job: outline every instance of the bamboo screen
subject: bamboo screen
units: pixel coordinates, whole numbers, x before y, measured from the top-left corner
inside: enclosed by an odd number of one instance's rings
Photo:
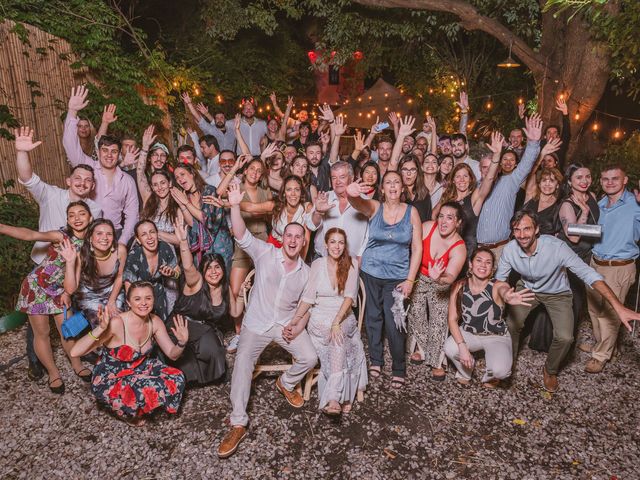
[[[0,104],[8,105],[13,115],[21,125],[28,126],[35,130],[35,139],[44,143],[29,154],[35,172],[47,183],[62,186],[69,170],[62,143],[63,127],[62,116],[66,110],[67,100],[73,86],[83,83],[84,74],[71,68],[74,58],[69,44],[65,41],[29,25],[24,24],[28,37],[28,42],[24,42],[17,33],[12,32],[15,23],[11,21],[0,22]],[[6,180],[14,180],[18,191],[26,193],[17,181],[17,172],[15,166],[15,150],[12,142],[0,138],[0,190]]]

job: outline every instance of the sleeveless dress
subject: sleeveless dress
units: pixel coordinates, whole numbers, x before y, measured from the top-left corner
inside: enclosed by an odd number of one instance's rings
[[[474,212],[471,200],[472,194],[468,194],[465,198],[458,202],[462,208],[463,216],[463,221],[462,230],[460,234],[464,241],[467,251],[467,258],[469,259],[474,250],[477,248],[477,228],[479,216]]]
[[[99,359],[93,370],[91,389],[98,402],[107,406],[120,417],[135,417],[150,413],[157,408],[163,408],[168,413],[177,413],[185,386],[185,378],[180,370],[166,365],[153,356],[154,340],[151,330],[147,341],[150,345],[143,353],[126,344],[112,348],[102,347]],[[126,326],[124,332],[126,343]],[[149,329],[153,329],[150,321]]]
[[[538,223],[540,230],[540,234],[543,234],[555,236],[560,232],[561,228],[558,214],[560,205],[557,201],[548,207],[538,212],[539,204],[539,200],[531,199],[522,207],[522,209],[536,214],[538,218]]]
[[[78,289],[72,296],[72,303],[74,312],[82,311],[85,317],[89,322],[93,329],[100,323],[97,315],[99,305],[106,306],[113,289],[114,283],[117,277],[120,263],[120,259],[116,259],[113,271],[106,276],[98,277],[94,284],[90,284],[82,274],[80,279]],[[116,305],[118,309],[122,310],[124,303],[124,294],[120,292],[116,301]]]
[[[183,315],[188,322],[189,339],[181,357],[171,364],[182,370],[185,376],[187,383],[206,384],[223,379],[227,371],[226,354],[221,333],[219,327],[228,316],[225,302],[217,306],[212,305],[211,300],[206,292],[207,284],[203,281],[202,288],[196,293],[192,295],[181,295],[176,302],[170,321],[166,322],[168,330],[173,326],[173,316],[177,314]]]
[[[245,212],[241,212],[247,228],[255,237],[266,241],[268,237],[267,230],[267,224],[265,220],[261,218],[256,218]],[[236,268],[252,269],[253,263],[249,255],[236,244],[233,253],[233,259],[232,266]],[[272,200],[273,196],[269,190],[257,186],[257,202],[253,202],[245,190],[243,184],[241,184],[241,190],[244,192],[242,202],[261,203]]]
[[[342,344],[338,345],[330,341],[331,328],[334,319],[341,307],[346,296],[357,302],[358,278],[357,268],[350,269],[344,291],[341,296],[332,285],[329,276],[326,256],[313,261],[308,282],[301,300],[312,305],[307,330],[318,355],[321,373],[318,381],[319,409],[323,408],[332,400],[342,403],[353,401],[358,390],[364,390],[367,384],[367,370],[365,354],[356,318],[351,310],[341,324],[341,328],[344,338]]]
[[[60,300],[65,290],[63,286],[66,262],[56,247],[52,243],[48,248],[46,258],[27,275],[22,283],[15,310],[31,315],[53,315],[63,313],[63,306]],[[66,239],[70,239],[78,252],[83,243],[82,239],[71,237],[61,228],[61,231]]]
[[[434,222],[430,231],[423,241],[423,253],[419,277],[411,297],[411,306],[408,312],[408,332],[423,350],[426,364],[434,368],[440,368],[445,358],[443,347],[448,334],[448,319],[449,285],[441,285],[431,279],[428,275],[429,268],[438,260],[431,257],[431,239],[438,222]],[[446,268],[449,262],[449,256],[452,250],[466,243],[461,239],[450,246],[441,257]]]

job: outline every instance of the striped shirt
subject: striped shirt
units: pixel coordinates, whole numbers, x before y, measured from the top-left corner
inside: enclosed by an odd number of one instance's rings
[[[510,234],[510,220],[514,212],[516,197],[521,185],[525,180],[535,164],[540,148],[540,141],[528,141],[521,161],[511,174],[499,176],[489,196],[482,207],[477,226],[477,239],[479,244],[486,243],[496,243],[508,239]]]

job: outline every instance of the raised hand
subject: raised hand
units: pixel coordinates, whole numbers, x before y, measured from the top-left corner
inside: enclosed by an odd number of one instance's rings
[[[234,128],[236,132],[238,132],[240,131],[241,119],[241,114],[239,113],[235,115],[234,120]]]
[[[556,107],[555,105],[556,110],[558,110],[562,112],[563,116],[569,115],[568,114],[568,107],[566,101],[566,99],[562,96],[561,96],[556,99]]]
[[[142,149],[148,151],[151,146],[157,137],[158,136],[154,135],[155,129],[155,125],[149,125],[145,130],[142,137]]]
[[[354,136],[355,147],[354,148],[355,151],[360,152],[364,149],[365,146],[364,141],[364,137],[361,131],[358,130]]]
[[[400,119],[399,115],[395,112],[390,112],[388,115],[389,120],[392,126],[393,125],[395,129],[396,127],[399,123]]]
[[[380,133],[379,126],[380,121],[379,120],[379,116],[376,116],[376,119],[370,129],[372,133]]]
[[[183,316],[179,314],[174,315],[173,323],[174,325],[171,330],[178,342],[183,345],[187,343],[189,338],[189,332],[187,322]]]
[[[531,306],[531,302],[535,299],[535,294],[528,289],[524,289],[517,291],[514,290],[514,288],[510,288],[504,295],[504,299],[506,303],[512,305],[516,305]]]
[[[275,92],[271,92],[271,95],[270,93],[269,97],[271,101],[274,106],[277,104],[277,97]],[[291,98],[293,97],[288,97]]]
[[[320,119],[323,120],[328,121],[326,122],[331,123],[333,122],[335,118],[334,114],[329,105],[325,103],[320,108]]]
[[[232,172],[234,173],[240,170],[241,169],[249,162],[254,158],[251,154],[242,154],[237,157],[235,164],[234,162],[234,164]]]
[[[62,242],[59,245],[58,249],[60,254],[66,262],[75,262],[77,255],[77,251],[75,247],[69,238],[64,238]]]
[[[122,161],[122,166],[127,167],[137,164],[138,160],[140,156],[140,148],[136,148],[131,146],[126,151]]]
[[[181,97],[185,105],[188,105],[192,103],[192,101],[189,94],[187,92],[183,92],[181,95]]]
[[[560,137],[558,137],[551,140],[546,142],[546,143],[542,149],[540,154],[542,158],[546,155],[553,153],[559,150],[563,142],[562,141]]]
[[[116,108],[117,108],[115,104],[109,104],[104,107],[102,117],[102,123],[110,124],[116,121],[117,121],[118,118],[116,114]]]
[[[202,102],[199,102],[196,106],[196,110],[201,114],[205,116],[208,116],[209,114],[209,110],[207,106]]]
[[[316,201],[314,205],[316,211],[321,214],[324,214],[334,207],[336,203],[329,203],[328,198],[329,198],[328,193],[324,192],[319,192],[317,196]]]
[[[83,109],[87,106],[89,102],[87,99],[89,92],[87,88],[83,85],[73,88],[68,103],[68,111],[75,113]]]
[[[174,224],[174,232],[179,242],[182,242],[187,240],[187,231],[185,226],[183,222],[177,220]]]
[[[435,120],[432,116],[428,115],[425,120],[430,129],[431,132],[436,132],[436,124]]]
[[[228,192],[227,193],[230,206],[235,206],[240,204],[243,198],[244,194],[240,189],[240,186],[237,184],[230,184],[228,188]]]
[[[326,147],[330,142],[330,133],[326,131],[320,134],[320,138],[319,139],[320,143]]]
[[[334,135],[339,136],[343,135],[346,131],[348,127],[344,122],[344,117],[340,115],[339,116],[335,118],[335,122],[333,125],[334,131]]]
[[[286,110],[290,112],[292,109],[294,105],[294,101],[293,96],[288,96],[288,102],[287,100]],[[274,96],[275,98],[275,93]]]
[[[504,142],[504,138],[502,134],[498,131],[494,131],[491,135],[491,143],[486,146],[495,154],[501,153]]]
[[[354,198],[358,197],[362,194],[368,192],[370,187],[362,183],[361,179],[351,183],[347,186],[346,191],[347,195]]]
[[[525,111],[526,107],[524,103],[522,103],[518,105],[518,115],[520,119],[524,119],[525,115]]]
[[[533,141],[539,141],[541,137],[542,133],[542,129],[543,123],[539,114],[535,113],[529,117],[525,118],[525,127],[524,131],[526,136],[528,140]]]
[[[272,156],[278,149],[276,142],[270,142],[261,153],[260,158],[264,161]]]
[[[174,200],[180,205],[184,206],[188,205],[189,202],[187,194],[182,190],[177,187],[173,187],[170,189],[170,193]]]
[[[398,137],[405,137],[410,135],[416,131],[413,127],[415,122],[415,117],[411,116],[405,116],[404,119],[400,119],[399,122]]]
[[[106,306],[99,305],[97,314],[99,321],[99,325],[103,331],[107,330],[109,326],[111,317],[109,310]]]
[[[15,147],[17,152],[29,152],[41,145],[42,141],[33,142],[34,131],[28,127],[24,126],[14,130],[15,142],[14,141]]]
[[[461,90],[459,99],[456,103],[460,109],[463,114],[468,112],[469,108],[468,95],[466,92],[462,91]]]

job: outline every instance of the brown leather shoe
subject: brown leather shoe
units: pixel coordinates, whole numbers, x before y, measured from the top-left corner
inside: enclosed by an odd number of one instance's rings
[[[557,375],[552,375],[547,372],[546,367],[543,367],[543,385],[545,390],[550,393],[555,393],[558,389],[558,384]]]
[[[590,358],[592,359],[588,360],[585,366],[585,372],[594,374],[602,372],[604,368],[605,364],[605,362],[598,360],[594,358]]]
[[[494,378],[490,380],[482,383],[482,386],[487,389],[496,389],[500,384],[500,379]]]
[[[295,390],[291,391],[287,390],[281,383],[281,377],[278,377],[276,384],[276,388],[283,394],[285,398],[292,407],[297,408],[301,408],[304,404],[304,400],[301,394]]]
[[[247,433],[246,428],[242,426],[233,426],[227,433],[221,442],[218,449],[218,457],[223,459],[232,456],[236,451],[241,441],[246,437]]]

